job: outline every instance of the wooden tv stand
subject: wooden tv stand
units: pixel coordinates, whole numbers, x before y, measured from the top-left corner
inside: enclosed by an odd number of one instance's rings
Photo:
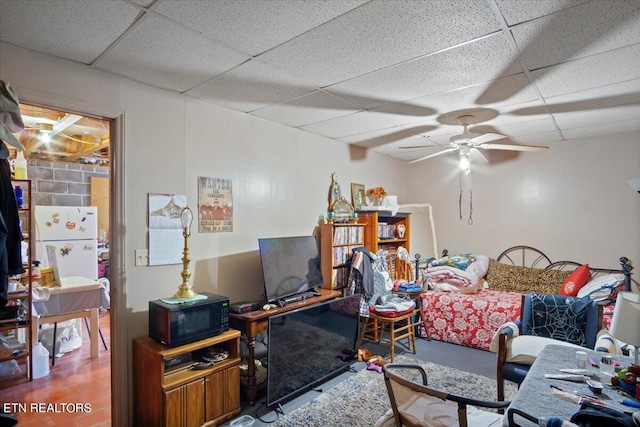
[[[134,426],[145,426],[170,427],[176,426],[189,427],[214,426],[232,418],[241,412],[240,395],[240,360],[239,347],[240,331],[231,329],[216,336],[180,346],[170,347],[158,343],[147,336],[133,339],[133,358]],[[210,347],[220,348],[229,352],[229,357],[205,369],[195,370],[189,369],[197,359],[173,364],[172,361],[182,356],[191,357]]]
[[[267,331],[268,327],[268,318],[274,315],[294,310],[334,299],[342,295],[340,291],[323,289],[319,289],[320,296],[314,297],[301,301],[289,303],[283,307],[274,308],[267,311],[263,310],[259,310],[245,313],[230,313],[229,317],[231,327],[240,331],[247,338],[248,350],[247,371],[248,379],[245,391],[251,405],[255,405],[255,399],[259,386],[257,383],[255,365],[255,352],[256,338],[258,333]]]

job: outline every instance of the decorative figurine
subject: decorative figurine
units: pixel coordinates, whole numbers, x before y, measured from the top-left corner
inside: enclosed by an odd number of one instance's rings
[[[400,224],[397,226],[397,230],[398,238],[400,239],[404,239],[406,228],[404,224]]]
[[[342,194],[341,191],[340,186],[337,182],[336,178],[336,174],[334,171],[331,175],[331,183],[329,188],[328,197],[328,206],[327,210],[331,212],[333,204],[342,198]]]

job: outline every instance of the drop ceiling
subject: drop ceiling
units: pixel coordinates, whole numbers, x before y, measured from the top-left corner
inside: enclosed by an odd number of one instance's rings
[[[544,145],[552,147],[576,139],[640,130],[640,1],[634,0],[456,0],[372,1],[348,0],[280,0],[152,1],[98,0],[76,1],[52,0],[30,1],[0,0],[0,37],[2,41],[86,65],[173,92],[405,160],[414,160],[447,145],[451,136],[462,132],[456,118],[466,113],[475,116],[470,131],[499,133],[508,136],[497,143]],[[405,146],[428,146],[423,148],[401,149]]]

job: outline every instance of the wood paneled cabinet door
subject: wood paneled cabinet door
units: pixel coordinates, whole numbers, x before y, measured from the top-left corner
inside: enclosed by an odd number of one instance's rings
[[[203,425],[205,421],[205,410],[204,405],[205,387],[205,380],[199,379],[183,386],[168,391],[164,393],[165,413],[165,426],[170,427],[199,427]]]
[[[134,426],[139,427],[211,427],[219,425],[240,413],[240,331],[231,329],[216,336],[174,347],[168,347],[156,342],[147,336],[133,339],[134,393]],[[193,369],[193,364],[202,360],[203,355],[211,350],[228,352],[228,357],[204,369]]]
[[[236,366],[207,376],[205,380],[205,402],[206,420],[207,422],[216,420],[233,411],[240,407],[240,390],[236,385],[240,383],[240,369]]]

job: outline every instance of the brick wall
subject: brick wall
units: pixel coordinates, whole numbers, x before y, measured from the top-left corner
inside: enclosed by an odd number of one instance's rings
[[[90,206],[90,177],[94,176],[108,178],[109,167],[76,164],[72,163],[57,163],[37,160],[29,160],[27,170],[28,178],[32,180],[33,205],[62,206]]]

